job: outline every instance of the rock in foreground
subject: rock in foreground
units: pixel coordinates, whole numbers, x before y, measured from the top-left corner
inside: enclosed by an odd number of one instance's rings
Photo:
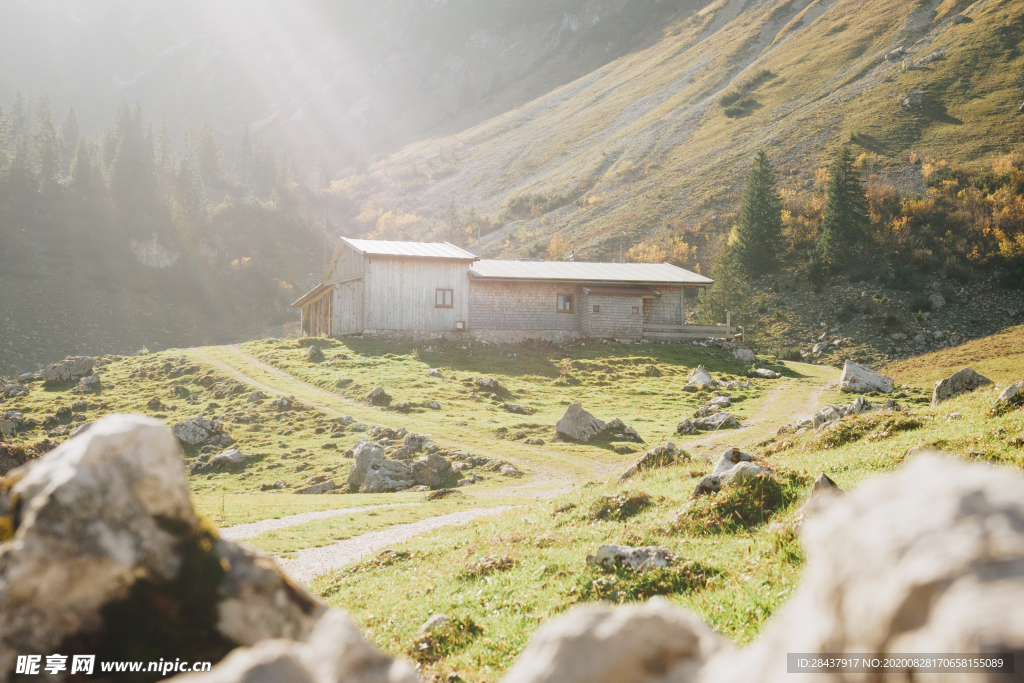
[[[94,654],[106,660],[143,660],[157,647],[162,657],[217,661],[233,648],[268,638],[305,638],[326,608],[280,573],[273,561],[220,538],[200,521],[191,505],[182,456],[174,439],[163,424],[150,418],[115,415],[96,422],[86,433],[12,472],[0,487],[0,525],[14,532],[0,544],[0,680],[7,680],[20,653]]]
[[[606,423],[584,410],[581,403],[577,402],[571,405],[555,426],[557,432],[562,435],[575,440],[585,442],[605,431]]]

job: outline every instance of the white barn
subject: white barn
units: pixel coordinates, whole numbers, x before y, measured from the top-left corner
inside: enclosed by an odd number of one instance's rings
[[[669,264],[558,262],[535,260],[483,260],[453,244],[366,240],[341,238],[320,284],[292,305],[302,311],[302,331],[313,336],[435,336],[466,335],[491,341],[513,341],[530,338],[561,340],[576,337],[664,340],[698,337],[730,337],[734,331],[730,327],[686,325],[686,310],[700,290],[711,285],[713,280]]]

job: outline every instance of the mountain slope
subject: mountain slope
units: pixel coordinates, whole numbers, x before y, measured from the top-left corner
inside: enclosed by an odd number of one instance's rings
[[[531,103],[457,135],[411,145],[373,169],[385,178],[412,174],[441,149],[458,158],[455,173],[408,191],[408,184],[386,185],[378,196],[352,180],[338,184],[355,202],[368,198],[391,207],[440,207],[453,200],[493,216],[512,198],[529,193],[553,199],[530,215],[484,237],[477,250],[490,255],[522,255],[538,242],[561,230],[569,245],[598,259],[614,254],[620,242],[631,243],[663,226],[678,232],[735,205],[749,159],[757,149],[766,147],[787,188],[810,186],[832,150],[858,132],[855,154],[864,153],[882,176],[903,189],[923,189],[921,171],[907,160],[910,151],[924,151],[966,162],[983,160],[993,153],[1010,151],[1024,132],[1024,117],[1017,116],[1018,77],[1024,65],[1018,46],[1024,38],[1024,4],[1007,0],[887,2],[883,0],[717,0],[668,30],[655,45],[623,57]],[[727,93],[741,90],[750,83],[746,106],[732,119],[718,101]],[[904,71],[903,57],[887,62],[885,54],[901,46],[916,66]],[[915,87],[923,90],[920,105],[908,108],[899,100]]]

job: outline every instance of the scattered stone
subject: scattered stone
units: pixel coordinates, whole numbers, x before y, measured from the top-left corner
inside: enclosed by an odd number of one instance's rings
[[[410,412],[412,406],[407,402],[400,402],[396,404],[391,408],[397,412],[405,413]]]
[[[268,397],[261,391],[257,390],[252,392],[248,395],[247,400],[250,403],[255,403],[263,400]]]
[[[929,300],[935,310],[939,309],[946,305],[946,300],[940,292],[934,292],[929,296]]]
[[[620,418],[615,418],[605,426],[605,433],[611,433],[614,437],[624,439],[635,442],[643,443],[643,440],[633,427],[627,426]]]
[[[430,368],[427,372],[429,376],[444,380],[444,376],[441,371],[435,368]]]
[[[354,449],[355,464],[349,469],[348,484],[350,490],[368,493],[394,492],[404,490],[416,484],[411,466],[403,462],[386,458],[381,447],[373,442],[362,440]]]
[[[441,488],[427,494],[424,499],[428,501],[462,496],[465,495],[454,489],[448,488]]]
[[[511,403],[505,403],[504,408],[507,412],[520,414],[525,415],[529,415],[533,414],[534,410],[527,406]]]
[[[310,361],[315,362],[319,362],[324,361],[325,357],[323,353],[319,347],[315,345],[310,345],[306,352],[306,358]]]
[[[961,394],[973,391],[981,387],[994,384],[993,382],[970,368],[964,367],[949,377],[934,384],[933,395],[931,405],[936,406],[942,402]]]
[[[902,60],[905,53],[905,49],[901,46],[891,51],[886,53],[885,57],[886,61],[893,62],[898,62]]]
[[[607,424],[583,409],[581,403],[577,402],[569,406],[562,418],[555,425],[556,430],[559,434],[577,441],[586,442],[605,431]]]
[[[175,424],[171,431],[174,436],[184,445],[194,447],[201,446],[214,441],[221,443],[226,436],[229,441],[234,441],[223,432],[223,425],[219,422],[201,416],[197,416]],[[230,445],[226,442],[225,446]]]
[[[47,384],[62,383],[76,381],[93,373],[94,361],[91,357],[86,356],[68,357],[62,361],[44,367],[40,372],[41,379]]]
[[[745,363],[752,363],[756,362],[756,356],[752,350],[739,348],[734,350],[733,355],[738,360]]]
[[[14,421],[7,419],[0,419],[0,435],[7,438],[13,437],[16,433],[17,425]]]
[[[628,566],[639,572],[652,568],[661,568],[670,566],[676,562],[678,558],[674,553],[665,548],[652,546],[635,548],[630,546],[612,545],[601,545],[595,555],[587,555],[586,564],[592,566],[598,566],[610,569],[623,566]]]
[[[92,393],[99,391],[101,387],[101,379],[97,372],[81,378],[74,391],[74,392],[79,394]]]
[[[3,398],[15,398],[27,396],[29,392],[28,388],[25,386],[16,382],[7,381],[3,386],[2,392],[0,392]]]
[[[431,408],[429,409],[439,410],[441,406],[440,405],[436,400],[430,400],[426,405],[426,407]]]
[[[712,493],[716,493],[734,479],[749,479],[762,474],[768,474],[768,470],[756,463],[760,461],[758,457],[742,451],[737,447],[733,446],[725,450],[719,459],[713,471],[699,480],[693,495],[697,496]]]
[[[924,102],[924,91],[920,88],[914,88],[899,100],[901,104],[905,109],[917,109],[922,107]],[[904,60],[905,67],[909,63],[908,69],[914,64],[908,60]]]
[[[1005,389],[998,397],[991,411],[995,415],[1002,414],[1016,407],[1024,405],[1024,379],[1017,381]]]
[[[283,397],[279,397],[271,402],[271,406],[280,411],[284,411],[290,409],[293,403],[287,398]]]
[[[891,393],[894,389],[893,380],[852,361],[846,360],[840,380],[840,391],[854,393]]]
[[[391,400],[391,398],[382,387],[378,386],[371,391],[366,397],[365,400],[369,405],[378,406],[385,406],[389,404]]]
[[[313,495],[326,493],[335,489],[335,485],[334,480],[323,476],[317,476],[311,478],[305,482],[306,487],[294,490],[296,494],[306,494]]]
[[[703,365],[699,365],[691,373],[687,383],[684,387],[684,391],[691,391],[710,390],[717,384]]]
[[[509,477],[518,478],[522,476],[522,473],[517,469],[511,465],[505,464],[500,467],[499,472],[502,475]]]
[[[728,407],[731,405],[731,401],[730,397],[726,396],[719,396],[711,399],[710,404],[715,407],[722,408]]]
[[[819,355],[825,351],[829,347],[830,343],[827,339],[814,345],[812,349],[812,354]]]
[[[782,377],[782,374],[768,369],[762,368],[757,369],[753,370],[753,374],[761,378],[768,379],[778,379]]]
[[[651,469],[672,465],[685,455],[684,451],[677,448],[673,442],[667,442],[663,445],[657,446],[648,451],[635,463],[622,473],[619,479],[620,484],[638,473]]]
[[[207,467],[210,469],[219,469],[223,470],[230,469],[244,464],[253,457],[252,456],[241,452],[237,447],[232,447],[223,451],[209,460]]]
[[[72,416],[72,409],[68,406],[60,406],[55,412],[55,417],[59,420],[70,420]]]
[[[502,388],[499,382],[492,378],[479,378],[474,382],[477,386],[484,390],[492,392],[499,392]]]

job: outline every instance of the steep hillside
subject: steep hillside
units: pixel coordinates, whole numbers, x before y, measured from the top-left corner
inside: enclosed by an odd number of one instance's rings
[[[920,166],[911,163],[925,154],[969,164],[1015,148],[1024,132],[1024,116],[1017,116],[1024,59],[1018,47],[1024,39],[1024,4],[1007,0],[924,0],[896,3],[883,0],[718,0],[669,28],[656,44],[623,57],[524,106],[457,135],[416,143],[375,166],[372,172],[338,182],[338,192],[352,200],[351,229],[383,232],[425,224],[421,207],[438,209],[454,201],[493,218],[508,208],[501,228],[483,236],[476,248],[489,256],[537,255],[552,235],[559,232],[568,246],[593,258],[617,257],[619,249],[663,229],[681,235],[697,229],[694,245],[702,248],[724,213],[735,209],[746,166],[755,151],[766,147],[785,188],[798,193],[814,186],[833,149],[855,137],[854,148],[868,170],[899,188],[920,191],[925,186]],[[923,95],[905,105],[900,99],[918,87]],[[899,47],[905,51],[890,62],[885,55]]]

